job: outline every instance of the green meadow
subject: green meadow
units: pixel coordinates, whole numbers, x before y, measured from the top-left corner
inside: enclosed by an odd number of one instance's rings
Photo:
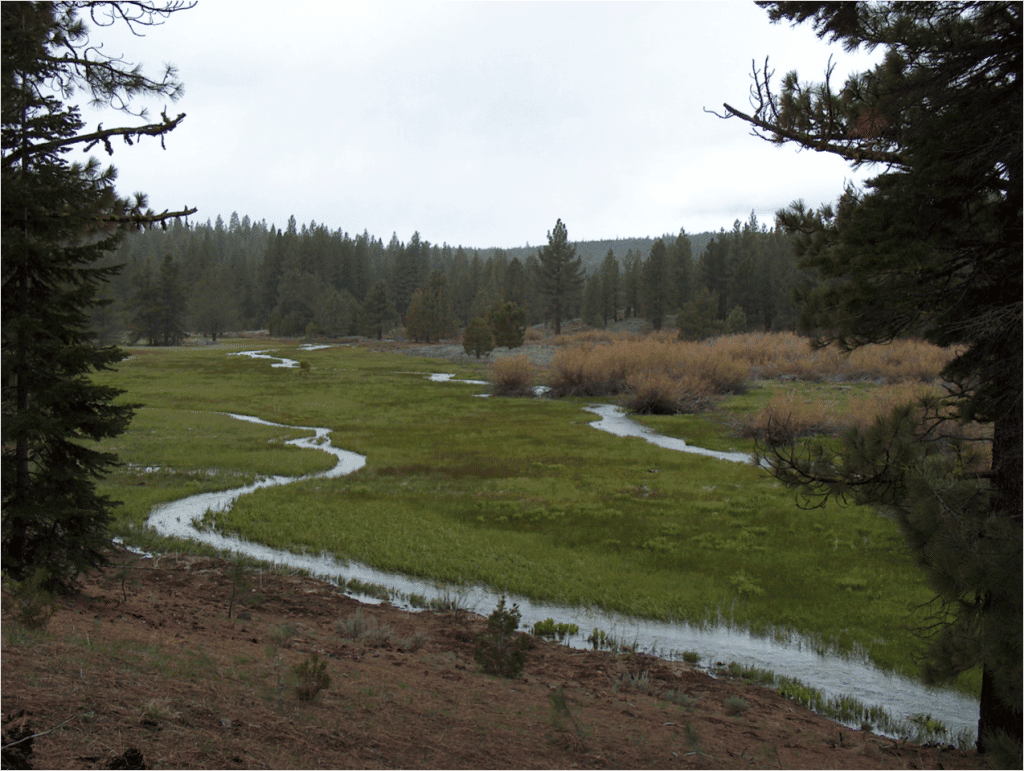
[[[931,596],[894,523],[864,508],[834,506],[808,512],[795,505],[794,495],[758,468],[658,448],[639,439],[621,438],[589,427],[596,417],[582,409],[595,399],[476,398],[486,386],[428,382],[423,373],[440,372],[484,379],[484,368],[345,346],[307,352],[280,345],[275,354],[310,362],[309,374],[228,353],[234,348],[142,350],[101,379],[127,390],[124,400],[143,404],[128,432],[104,447],[118,451],[124,463],[103,484],[103,491],[124,504],[117,510],[114,534],[148,549],[187,548],[147,533],[144,521],[155,504],[193,494],[240,486],[263,474],[300,475],[333,467],[332,456],[284,444],[305,432],[237,421],[221,413],[240,413],[283,424],[330,427],[334,445],[368,456],[366,467],[346,478],[307,480],[246,495],[227,513],[208,517],[218,530],[289,550],[326,551],[385,570],[451,582],[477,583],[547,601],[592,605],[639,616],[735,626],[782,637],[796,631],[824,649],[867,656],[878,666],[914,676],[923,644],[911,629],[927,622],[922,606]],[[642,418],[657,430],[712,449],[750,451],[753,442],[738,438],[732,427],[738,415],[764,407],[775,385],[761,383],[704,415]],[[804,384],[803,391],[831,399],[846,393],[828,384]]]

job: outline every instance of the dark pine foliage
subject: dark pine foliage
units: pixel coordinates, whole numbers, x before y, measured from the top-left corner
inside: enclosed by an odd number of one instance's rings
[[[861,45],[884,48],[884,60],[869,71],[851,76],[839,90],[829,81],[806,85],[790,72],[776,92],[769,71],[755,71],[751,115],[726,105],[727,116],[747,120],[755,134],[776,144],[791,142],[881,169],[862,191],[849,186],[836,205],[811,212],[798,203],[778,215],[785,228],[795,235],[803,269],[814,271],[818,282],[804,297],[802,325],[823,343],[849,349],[910,334],[961,350],[941,374],[949,386],[946,398],[901,409],[868,430],[850,433],[839,450],[811,446],[802,453],[773,453],[778,477],[812,495],[835,495],[885,509],[899,522],[909,547],[935,589],[938,609],[926,674],[944,680],[977,666],[983,671],[978,748],[983,751],[1021,741],[1022,669],[1022,285],[1021,4],[1000,2],[842,3],[763,3],[773,21],[812,22],[818,33],[851,49]]]
[[[5,572],[18,580],[44,568],[49,590],[73,589],[78,575],[103,560],[111,502],[95,491],[95,483],[116,461],[116,456],[91,447],[85,440],[101,440],[123,433],[133,415],[133,406],[113,403],[121,391],[91,382],[90,373],[108,369],[124,357],[115,347],[97,347],[87,329],[89,312],[99,303],[97,292],[118,269],[99,266],[104,253],[114,248],[125,228],[150,225],[175,215],[143,212],[144,200],[130,203],[115,196],[112,169],[102,170],[94,159],[83,165],[66,160],[69,149],[87,142],[108,144],[112,136],[162,135],[176,126],[183,116],[157,124],[83,134],[78,109],[60,100],[80,88],[102,101],[124,104],[134,95],[149,92],[174,96],[179,88],[170,70],[162,81],[152,81],[99,55],[89,43],[78,3],[5,3],[2,7],[2,188],[2,409],[2,559]],[[139,4],[123,10],[113,6],[109,20],[146,24],[164,12]],[[103,4],[83,4],[95,18],[104,18]]]

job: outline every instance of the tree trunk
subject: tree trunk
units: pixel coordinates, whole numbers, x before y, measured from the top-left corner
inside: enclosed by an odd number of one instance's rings
[[[1022,409],[1021,382],[1011,380],[1006,386],[1008,396],[1006,408],[995,421],[992,451],[992,467],[995,477],[995,494],[992,504],[999,516],[1012,518],[1019,528],[1024,520],[1024,502],[1022,498],[1022,451],[1024,447],[1024,413]],[[1000,730],[1020,744],[1024,739],[1021,713],[999,699],[995,685],[997,677],[1006,677],[1008,673],[994,671],[986,666],[983,671],[982,689],[980,698],[977,747],[980,753],[987,752],[986,735]],[[1011,350],[1020,351],[1020,343],[1016,336],[1010,335]],[[991,594],[986,598],[984,614],[992,611],[993,598]],[[1010,370],[1020,374],[1020,364],[1018,363]],[[1022,607],[1011,608],[1020,617]]]

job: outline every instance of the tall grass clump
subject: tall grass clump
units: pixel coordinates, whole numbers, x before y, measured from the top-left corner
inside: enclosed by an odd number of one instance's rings
[[[534,369],[526,356],[522,354],[512,357],[497,359],[490,364],[490,379],[494,386],[493,393],[497,396],[533,396]]]
[[[647,337],[619,336],[606,343],[578,343],[563,348],[552,361],[549,385],[553,396],[602,396],[626,394],[644,411],[668,412],[691,411],[708,406],[710,395],[745,392],[750,372],[749,366],[721,353],[713,345],[679,341],[663,336],[652,335]]]

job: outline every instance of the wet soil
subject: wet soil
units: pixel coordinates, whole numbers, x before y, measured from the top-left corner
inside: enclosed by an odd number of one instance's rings
[[[4,768],[15,761],[9,752],[30,747],[20,758],[39,768],[981,768],[980,757],[948,747],[923,747],[840,726],[764,689],[642,655],[576,650],[532,637],[522,677],[507,679],[480,673],[474,659],[475,638],[486,630],[486,618],[461,609],[412,613],[392,607],[361,604],[329,583],[290,573],[233,570],[230,561],[172,554],[147,559],[118,552],[114,567],[87,576],[81,596],[60,602],[43,632],[28,631],[14,619],[15,604],[5,591],[3,605],[2,703],[5,745],[19,737],[38,736],[4,751]],[[292,671],[316,653],[331,682],[312,702],[298,699]],[[365,634],[354,637],[358,620]]]

